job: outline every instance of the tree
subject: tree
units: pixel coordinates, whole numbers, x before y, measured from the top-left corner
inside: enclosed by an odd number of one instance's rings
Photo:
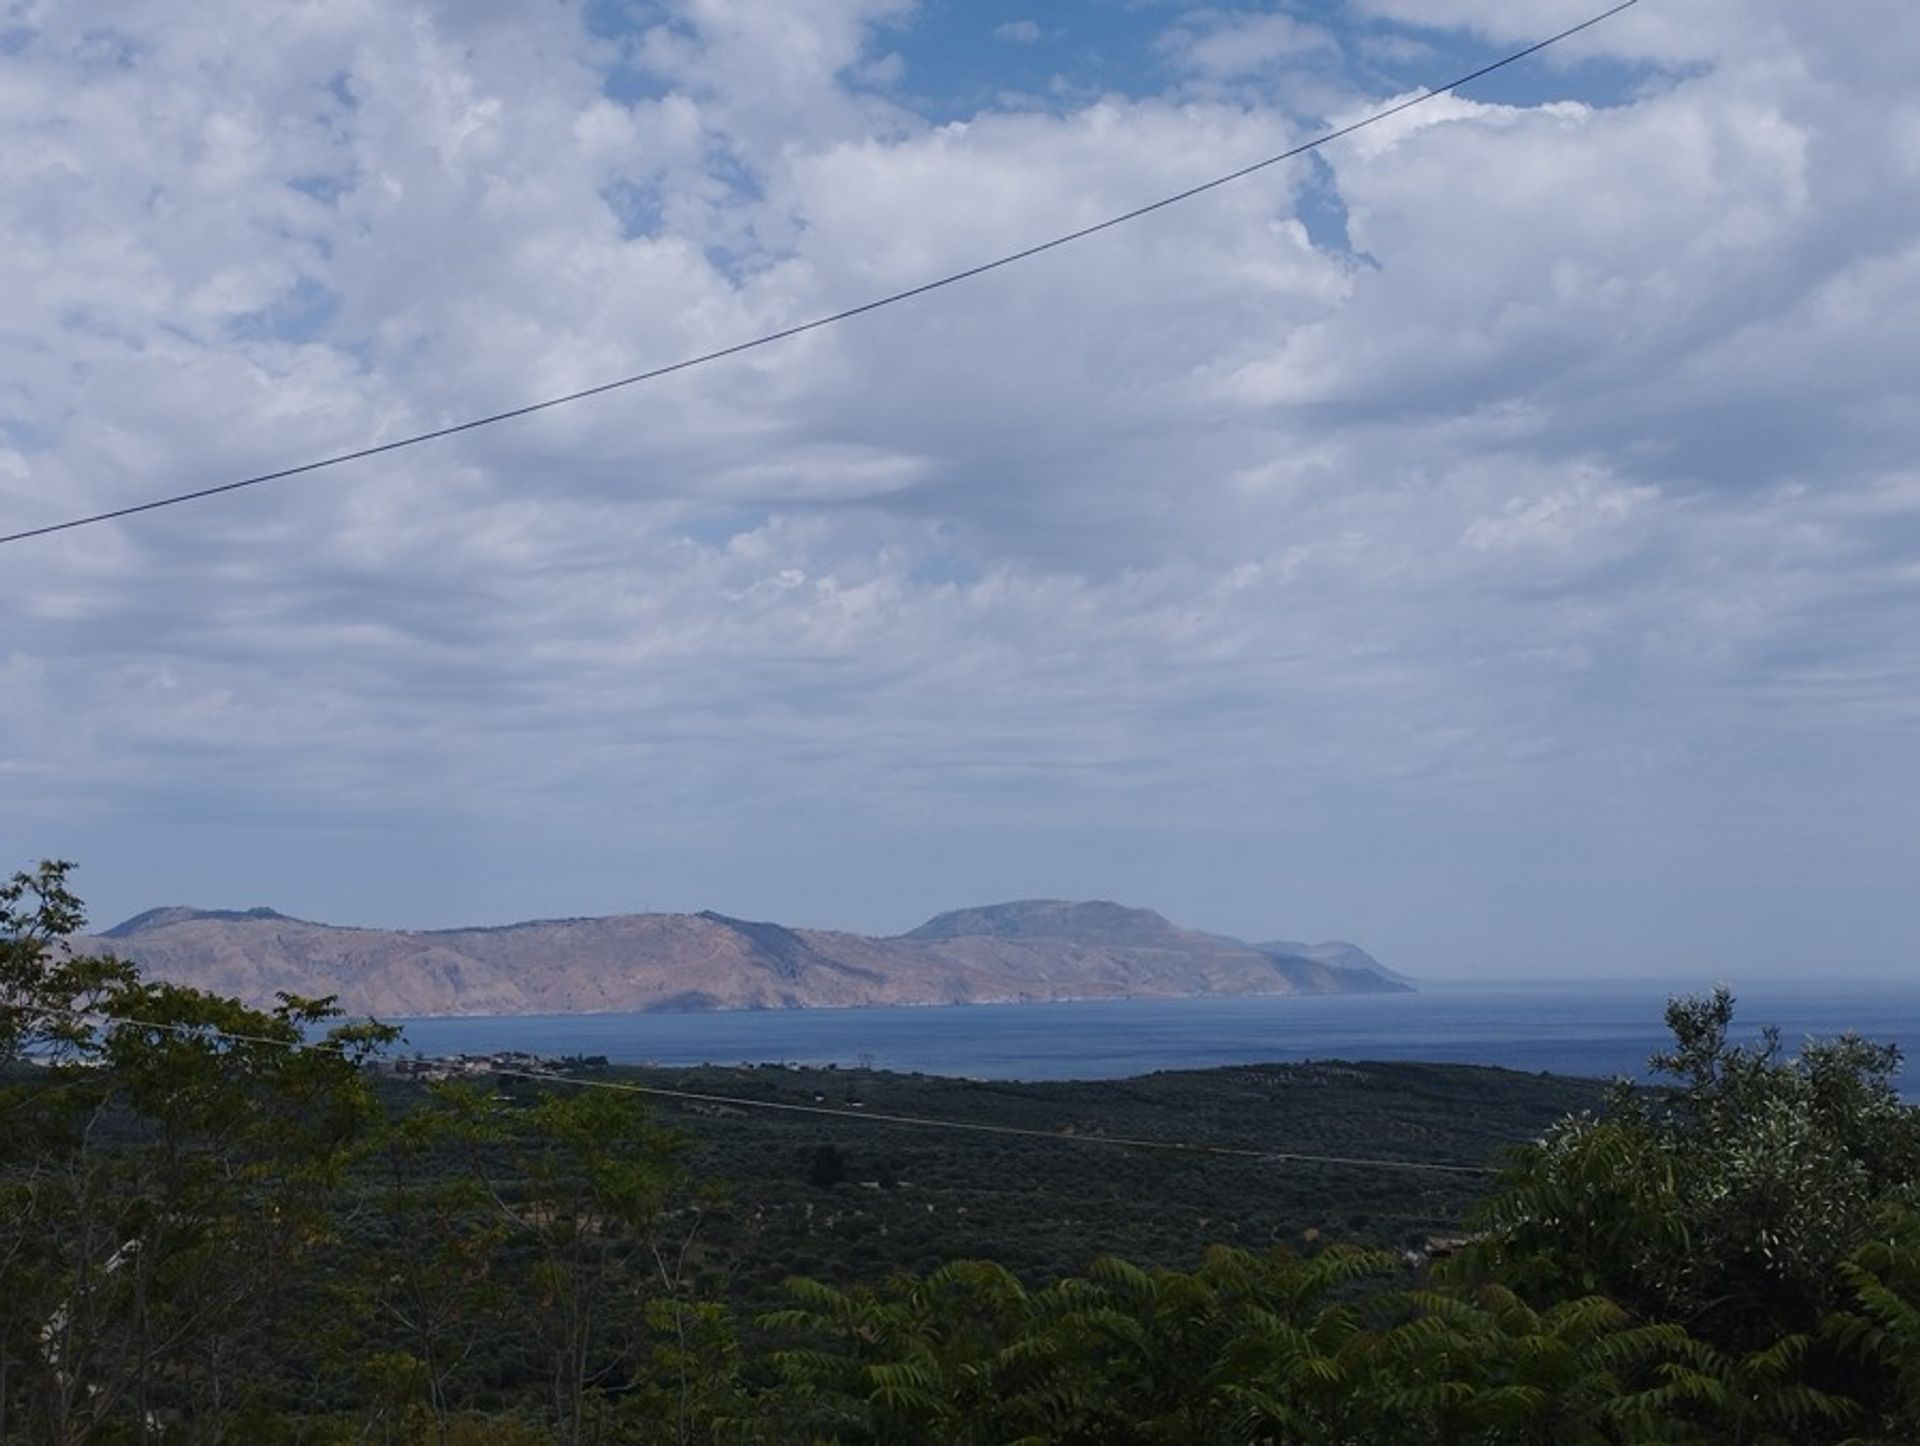
[[[94,1036],[87,1020],[93,1006],[137,977],[131,965],[110,956],[72,956],[64,942],[85,925],[84,905],[66,884],[73,865],[65,860],[44,860],[34,870],[15,872],[0,888],[0,1067],[17,1066],[24,1061],[60,1061],[86,1054]]]
[[[1861,1437],[1877,1446],[1920,1441],[1920,1213],[1896,1208],[1888,1211],[1870,1237],[1839,1269],[1854,1299],[1849,1306],[1828,1316],[1822,1323],[1822,1334],[1849,1362],[1857,1364],[1866,1381],[1856,1380],[1856,1389],[1869,1406],[1874,1423],[1871,1437]]]
[[[1866,1239],[1887,1206],[1913,1203],[1920,1178],[1920,1111],[1902,1104],[1892,1082],[1900,1051],[1853,1036],[1808,1044],[1796,1057],[1784,1058],[1774,1031],[1747,1047],[1730,1041],[1734,999],[1724,987],[1706,998],[1675,999],[1666,1010],[1675,1045],[1651,1061],[1678,1085],[1651,1091],[1620,1087],[1604,1116],[1571,1116],[1518,1155],[1482,1213],[1483,1238],[1463,1258],[1465,1270],[1512,1280],[1539,1301],[1598,1290],[1647,1318],[1677,1321],[1717,1349],[1744,1352],[1814,1329],[1822,1315],[1846,1299],[1841,1265]]]
[[[848,1172],[844,1156],[840,1149],[832,1143],[821,1143],[808,1154],[807,1178],[809,1183],[820,1189],[830,1189],[846,1180]]]
[[[170,1418],[191,1418],[201,1439],[219,1440],[220,1424],[240,1409],[275,1291],[285,1284],[291,1263],[324,1233],[327,1201],[376,1106],[358,1065],[394,1032],[376,1024],[334,1025],[315,1048],[307,1036],[338,1017],[330,1001],[284,997],[272,1012],[173,985],[144,982],[123,960],[70,954],[66,942],[84,924],[84,911],[65,885],[69,865],[51,861],[0,886],[0,985],[10,1022],[4,1042],[12,1062],[39,1061],[4,1091],[10,1128],[0,1178],[0,1440],[16,1421],[36,1441],[79,1443],[112,1431],[145,1442]]]
[[[499,1264],[509,1230],[481,1182],[457,1167],[459,1148],[472,1143],[473,1100],[457,1086],[438,1086],[423,1100],[386,1121],[368,1153],[379,1182],[370,1202],[372,1220],[359,1232],[364,1243],[348,1257],[357,1269],[334,1282],[335,1293],[368,1322],[376,1339],[391,1333],[393,1348],[363,1358],[362,1368],[382,1384],[377,1410],[420,1409],[420,1396],[435,1446],[448,1446],[457,1416],[457,1396],[471,1361],[487,1345],[498,1346],[508,1298]]]
[[[533,1251],[523,1318],[542,1355],[555,1431],[562,1446],[577,1446],[589,1437],[590,1422],[603,1411],[598,1396],[608,1386],[630,1384],[646,1328],[644,1286],[653,1279],[668,1296],[681,1290],[686,1244],[698,1227],[698,1210],[669,1214],[686,1181],[683,1137],[654,1126],[637,1095],[584,1089],[574,1094],[542,1094],[523,1110],[468,1094],[461,1099],[473,1126],[468,1132],[475,1177],[482,1180],[510,1236]],[[672,1226],[680,1229],[680,1243],[670,1249],[666,1236]]]

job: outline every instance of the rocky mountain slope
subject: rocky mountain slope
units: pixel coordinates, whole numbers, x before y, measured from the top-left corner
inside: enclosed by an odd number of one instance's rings
[[[419,932],[344,928],[296,919],[265,909],[227,912],[168,907],[141,914],[75,947],[119,953],[154,977],[267,1003],[279,992],[336,996],[348,1013],[392,1017],[1045,1001],[1078,998],[1392,991],[1407,984],[1352,944],[1259,945],[1178,927],[1155,912],[1113,904],[1031,900],[945,913],[903,936],[884,938],[742,920],[715,914],[649,914],[539,921],[500,927]]]

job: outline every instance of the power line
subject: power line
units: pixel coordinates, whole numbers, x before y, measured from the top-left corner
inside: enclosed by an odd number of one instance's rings
[[[512,420],[688,370],[836,324],[984,275],[1171,207],[1317,149],[1539,53],[1634,6],[1639,0],[1623,0],[1613,7],[1470,72],[1276,154],[1101,221],[920,284],[734,344],[558,396],[281,469],[2,535],[0,544],[12,543],[143,513],[303,475]]]
[[[491,1065],[484,1072],[496,1076],[704,1104],[826,1117],[839,1121],[947,1130],[974,1134],[1042,1140],[1057,1144],[1082,1144],[1280,1163],[1476,1175],[1498,1173],[1488,1166],[1283,1151],[1154,1138],[1092,1134],[879,1111],[843,1110],[822,1105],[762,1099],[593,1078],[552,1071]],[[52,1007],[6,1005],[10,1010],[90,1024],[120,1025],[201,1039],[270,1046],[294,1052],[327,1053],[345,1057],[346,1047],[328,1042],[297,1042],[194,1024],[166,1022]]]
[[[1478,1174],[1495,1173],[1484,1166],[1313,1154],[1138,1137],[1081,1134],[983,1122],[945,1120],[940,1118],[861,1110],[858,1114],[819,1105],[754,1099],[639,1085],[620,1081],[594,1081],[546,1072],[497,1070],[491,1072],[547,1080],[566,1080],[681,1100],[827,1116],[842,1120],[858,1120],[1062,1142],[1109,1145],[1134,1149],[1149,1149],[1278,1162]]]

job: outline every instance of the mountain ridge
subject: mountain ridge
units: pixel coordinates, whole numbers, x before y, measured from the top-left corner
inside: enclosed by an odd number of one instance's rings
[[[298,919],[268,908],[225,910],[172,906],[144,911],[75,946],[117,952],[157,978],[271,1005],[278,992],[336,997],[347,1013],[387,1016],[583,1013],[1027,1002],[1096,998],[1170,998],[1200,995],[1403,991],[1408,983],[1353,944],[1260,945],[1179,926],[1156,912],[1110,902],[1029,899],[948,911],[899,936],[873,936],[736,918],[710,910],[694,914],[626,914],[418,931],[369,929]]]

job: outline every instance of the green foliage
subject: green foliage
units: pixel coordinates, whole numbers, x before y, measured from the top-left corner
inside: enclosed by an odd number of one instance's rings
[[[953,1258],[993,1258],[1032,1288],[1104,1254],[1176,1269],[1191,1269],[1207,1242],[1253,1250],[1330,1238],[1399,1251],[1451,1230],[1492,1183],[1489,1174],[1385,1171],[1261,1160],[1258,1153],[1366,1153],[1466,1165],[1483,1165],[1497,1146],[1536,1135],[1565,1112],[1604,1100],[1604,1084],[1466,1066],[1305,1063],[1175,1072],[1119,1081],[983,1082],[890,1073],[742,1067],[610,1071],[595,1078],[808,1106],[859,1101],[867,1114],[906,1114],[1031,1128],[1034,1138],[967,1135],[890,1126],[864,1118],[797,1120],[788,1111],[711,1108],[688,1113],[690,1170],[730,1182],[731,1203],[711,1214],[703,1230],[702,1277],[747,1316],[782,1304],[780,1281],[799,1272],[843,1285],[903,1271],[926,1275]],[[1247,1149],[1251,1157],[1128,1152],[1085,1142],[1101,1135],[1155,1136]],[[814,1175],[824,1148],[845,1171]]]
[[[1870,1238],[1839,1268],[1853,1298],[1850,1307],[1832,1313],[1822,1324],[1823,1335],[1879,1389],[1865,1392],[1873,1425],[1860,1440],[1886,1444],[1920,1442],[1920,1213],[1890,1209]]]
[[[321,1050],[294,1047],[335,1013],[328,1002],[287,998],[271,1013],[177,986],[144,983],[120,960],[70,955],[64,943],[85,917],[65,884],[67,865],[50,862],[0,888],[0,954],[13,1049],[37,1062],[5,1089],[10,1141],[0,1178],[0,1439],[15,1426],[37,1441],[74,1442],[96,1438],[116,1420],[159,1421],[211,1411],[232,1416],[251,1408],[249,1357],[293,1261],[329,1228],[324,1192],[338,1179],[376,1105],[358,1063],[391,1033],[369,1025],[336,1031]]]
[[[1482,1208],[1480,1238],[1438,1273],[1395,1250],[1324,1244],[1298,1221],[1355,1213],[1418,1233],[1470,1199],[1466,1177],[1353,1181],[1353,1171],[1239,1160],[1105,1156],[1095,1171],[1065,1138],[910,1139],[884,1130],[794,1145],[790,1114],[705,1113],[698,1139],[660,1129],[629,1090],[535,1091],[506,1081],[377,1088],[363,1065],[393,1031],[341,1022],[329,1001],[284,998],[270,1011],[140,978],[124,963],[65,950],[84,915],[59,862],[0,885],[4,1140],[0,1148],[0,1446],[128,1442],[418,1446],[662,1446],[666,1443],[981,1443],[1600,1446],[1658,1442],[1889,1446],[1920,1440],[1920,1133],[1890,1087],[1897,1054],[1851,1037],[1781,1057],[1777,1040],[1732,1045],[1730,996],[1673,1003],[1670,1091],[1618,1090],[1605,1114],[1576,1110],[1521,1153]],[[1285,1149],[1349,1154],[1352,1137],[1427,1160],[1469,1160],[1549,1098],[1584,1102],[1584,1088],[1481,1071],[1313,1064],[1078,1086],[1000,1086],[845,1072],[834,1087],[883,1113],[937,1114]],[[742,1325],[740,1273],[771,1257],[795,1266],[779,1308]],[[820,1075],[753,1071],[689,1081],[706,1094],[819,1092]],[[1218,1243],[1185,1270],[1152,1259],[1207,1232],[1300,1239],[1307,1251]],[[729,1200],[694,1179],[714,1159],[731,1163],[747,1197]],[[1116,1237],[1148,1244],[1147,1264],[1099,1248]],[[1004,1259],[945,1259],[984,1243]]]
[[[587,1438],[589,1394],[627,1369],[639,1345],[640,1325],[631,1312],[632,1298],[619,1287],[651,1267],[673,1284],[660,1228],[667,1199],[681,1182],[678,1138],[650,1127],[638,1097],[594,1091],[542,1098],[511,1137],[512,1184],[495,1183],[494,1195],[512,1226],[536,1248],[524,1318],[545,1351],[550,1395],[561,1446],[574,1446]]]
[[[66,882],[74,865],[64,860],[46,860],[30,872],[17,872],[0,885],[0,1067],[25,1059],[56,1060],[84,1055],[93,1037],[85,1016],[102,998],[135,979],[133,968],[116,958],[72,956],[63,942],[85,926],[85,908]]]
[[[338,1309],[382,1337],[391,1336],[401,1349],[375,1352],[358,1365],[377,1387],[376,1398],[388,1411],[423,1413],[438,1431],[451,1431],[458,1394],[469,1385],[474,1359],[501,1338],[510,1301],[498,1266],[510,1233],[479,1181],[447,1165],[474,1137],[465,1096],[457,1109],[435,1108],[437,1100],[382,1123],[369,1139],[366,1160],[379,1182],[366,1202],[378,1226],[361,1231],[357,1249],[335,1270],[328,1292]]]
[[[1332,1248],[1311,1259],[1215,1249],[1196,1272],[1145,1271],[1115,1259],[1031,1294],[992,1265],[962,1262],[922,1279],[897,1279],[885,1291],[838,1291],[807,1280],[791,1284],[796,1305],[764,1323],[797,1341],[775,1357],[823,1438],[852,1442],[908,1440],[1152,1443],[1248,1442],[1351,1443],[1417,1440],[1554,1445],[1659,1439],[1662,1403],[1653,1367],[1686,1349],[1685,1332],[1636,1322],[1613,1303],[1593,1297],[1535,1313],[1509,1291],[1491,1287],[1469,1295],[1361,1287],[1397,1273],[1399,1263],[1383,1255]]]
[[[833,1143],[822,1143],[808,1154],[807,1181],[818,1189],[829,1189],[845,1181],[847,1177],[847,1169],[843,1152]]]
[[[1538,1300],[1603,1291],[1646,1317],[1676,1320],[1721,1350],[1743,1353],[1812,1329],[1846,1288],[1840,1264],[1865,1241],[1882,1209],[1913,1201],[1920,1176],[1920,1112],[1902,1104],[1890,1080],[1899,1063],[1898,1050],[1852,1037],[1808,1045],[1797,1058],[1783,1059],[1773,1034],[1751,1047],[1729,1042],[1733,999],[1724,988],[1709,998],[1677,1000],[1667,1010],[1676,1046],[1653,1061],[1681,1083],[1668,1092],[1618,1090],[1605,1116],[1569,1116],[1518,1158],[1479,1217],[1485,1235],[1467,1257],[1468,1270],[1515,1281]]]

